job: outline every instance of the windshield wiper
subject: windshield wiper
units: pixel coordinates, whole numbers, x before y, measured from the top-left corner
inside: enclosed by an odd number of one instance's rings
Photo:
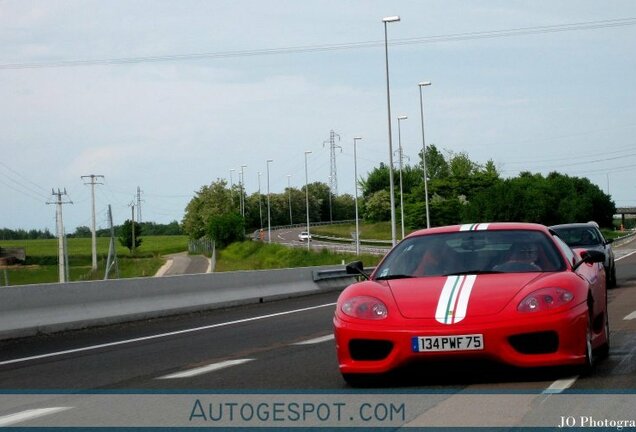
[[[377,277],[376,276],[375,280],[388,280],[397,279],[410,278],[414,278],[415,276],[403,274],[390,274],[392,275],[388,275]]]
[[[476,274],[474,275],[483,274],[494,274],[507,273],[505,272],[493,270],[471,270],[469,271],[454,272],[452,273],[446,274],[443,276],[452,276],[467,275],[471,275]]]

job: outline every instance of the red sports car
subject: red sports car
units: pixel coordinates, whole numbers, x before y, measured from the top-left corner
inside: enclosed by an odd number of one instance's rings
[[[609,328],[603,252],[570,248],[552,231],[543,225],[524,223],[482,223],[434,228],[413,233],[391,250],[367,280],[350,285],[340,294],[334,318],[334,330],[340,370],[345,380],[354,385],[364,383],[371,375],[384,373],[413,361],[484,358],[520,367],[575,365],[587,372],[592,368],[595,355],[609,352]],[[362,262],[347,265],[347,272],[363,274]]]

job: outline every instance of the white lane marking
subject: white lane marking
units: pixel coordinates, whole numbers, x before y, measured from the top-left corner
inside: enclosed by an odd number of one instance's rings
[[[230,360],[209,365],[188,370],[167,375],[157,378],[158,379],[170,379],[187,378],[196,376],[219,370],[233,366],[242,364],[255,360],[250,358],[248,359],[242,359]]]
[[[615,257],[615,261],[618,261],[625,258],[630,256],[636,253],[636,251],[633,251],[629,253],[620,257],[616,258]]]
[[[52,407],[48,408],[33,409],[13,414],[0,417],[0,427],[3,427],[30,420],[40,417],[53,414],[71,409],[73,407]]]
[[[575,376],[570,378],[561,379],[554,382],[546,389],[541,393],[547,394],[551,394],[560,393],[569,388],[575,383],[579,376]]]
[[[335,339],[333,334],[329,334],[324,336],[295,343],[292,345],[306,345],[322,343],[328,341]]]
[[[635,311],[622,318],[625,320],[629,320],[636,319],[636,311]]]
[[[24,362],[34,360],[59,356],[67,354],[96,350],[102,348],[112,347],[122,345],[179,335],[206,330],[234,325],[254,321],[298,313],[336,305],[336,303],[330,303],[321,305],[270,314],[220,323],[204,326],[165,333],[131,339],[67,350],[15,359],[3,361],[0,362],[0,366]]]

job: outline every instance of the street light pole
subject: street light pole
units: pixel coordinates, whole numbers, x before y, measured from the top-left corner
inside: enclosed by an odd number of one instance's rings
[[[241,175],[240,190],[241,194],[240,198],[241,208],[241,214],[243,218],[245,217],[245,213],[244,184],[244,168],[248,167],[246,166],[248,165],[241,165]]]
[[[307,159],[307,155],[313,153],[310,151],[304,151],[305,159],[305,178],[306,182],[305,186],[306,192],[306,220],[307,242],[307,250],[310,250],[310,225],[309,208],[309,204],[308,181],[308,174]]]
[[[289,206],[290,222],[290,226],[293,225],[292,212],[291,190],[291,182],[290,184],[291,178],[291,174],[289,174],[287,175],[288,181],[288,190]]]
[[[268,224],[268,243],[271,243],[271,221],[270,200],[270,185],[269,164],[274,161],[270,158],[267,162],[267,202]]]
[[[426,154],[426,149],[424,127],[423,107],[422,96],[422,87],[431,85],[431,82],[422,82],[418,83],[420,100],[421,122],[422,140],[423,152],[422,156],[423,166],[424,183],[425,193],[425,207],[427,228],[430,228],[429,204],[428,193],[428,188]]]
[[[399,176],[400,198],[401,222],[401,238],[404,239],[405,235],[404,213],[403,194],[403,177],[402,173],[403,169],[403,150],[401,140],[401,130],[400,121],[409,118],[406,116],[397,116],[398,124],[398,142],[399,146],[398,150],[399,160]]]
[[[358,192],[357,169],[357,148],[356,144],[357,140],[361,140],[363,137],[353,137],[354,151],[354,172],[355,208],[356,231],[355,233],[356,255],[360,255],[360,242],[359,238],[360,234],[359,229],[359,224],[358,201]]]
[[[261,186],[261,172],[258,172],[258,185],[259,205],[260,227],[261,231],[263,227],[262,201]]]
[[[236,170],[232,168],[232,169],[228,170],[230,171],[230,190],[232,205],[232,209],[234,204],[233,199],[233,172]]]
[[[386,78],[387,103],[388,119],[389,156],[389,172],[390,192],[391,222],[392,244],[394,247],[397,243],[396,236],[396,223],[394,190],[393,171],[393,160],[392,139],[391,116],[390,97],[389,72],[388,51],[388,47],[387,24],[393,22],[400,22],[400,16],[383,17],[385,42],[385,56]]]

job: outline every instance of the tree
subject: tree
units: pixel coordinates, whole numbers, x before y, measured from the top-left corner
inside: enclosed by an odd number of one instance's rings
[[[376,192],[366,200],[364,208],[364,218],[369,221],[374,222],[385,221],[390,219],[391,212],[390,199],[390,193],[386,190],[381,190]]]
[[[244,222],[243,217],[239,214],[234,212],[234,213],[221,214],[212,216],[209,221],[209,225],[207,231],[208,237],[214,240],[216,247],[223,248],[233,242],[242,241],[244,237]]]
[[[238,200],[239,196],[231,191],[227,186],[227,182],[222,179],[218,179],[209,186],[203,186],[196,194],[186,207],[183,222],[183,228],[185,232],[190,238],[197,239],[203,237],[206,233],[212,217],[219,215],[231,213],[238,209]]]
[[[389,174],[389,170],[388,166],[380,162],[380,166],[373,169],[367,176],[366,180],[362,179],[360,182],[363,197],[366,199],[370,197],[377,192],[383,190],[388,190],[390,186]]]
[[[142,240],[141,236],[142,232],[142,228],[140,224],[134,221],[134,233],[135,237],[134,248],[133,245],[133,222],[130,220],[126,220],[122,226],[120,230],[119,241],[121,245],[129,249],[131,253],[142,244]]]
[[[92,236],[92,232],[90,228],[86,226],[78,226],[75,230],[75,232],[70,236],[68,237],[83,238],[89,238]]]

